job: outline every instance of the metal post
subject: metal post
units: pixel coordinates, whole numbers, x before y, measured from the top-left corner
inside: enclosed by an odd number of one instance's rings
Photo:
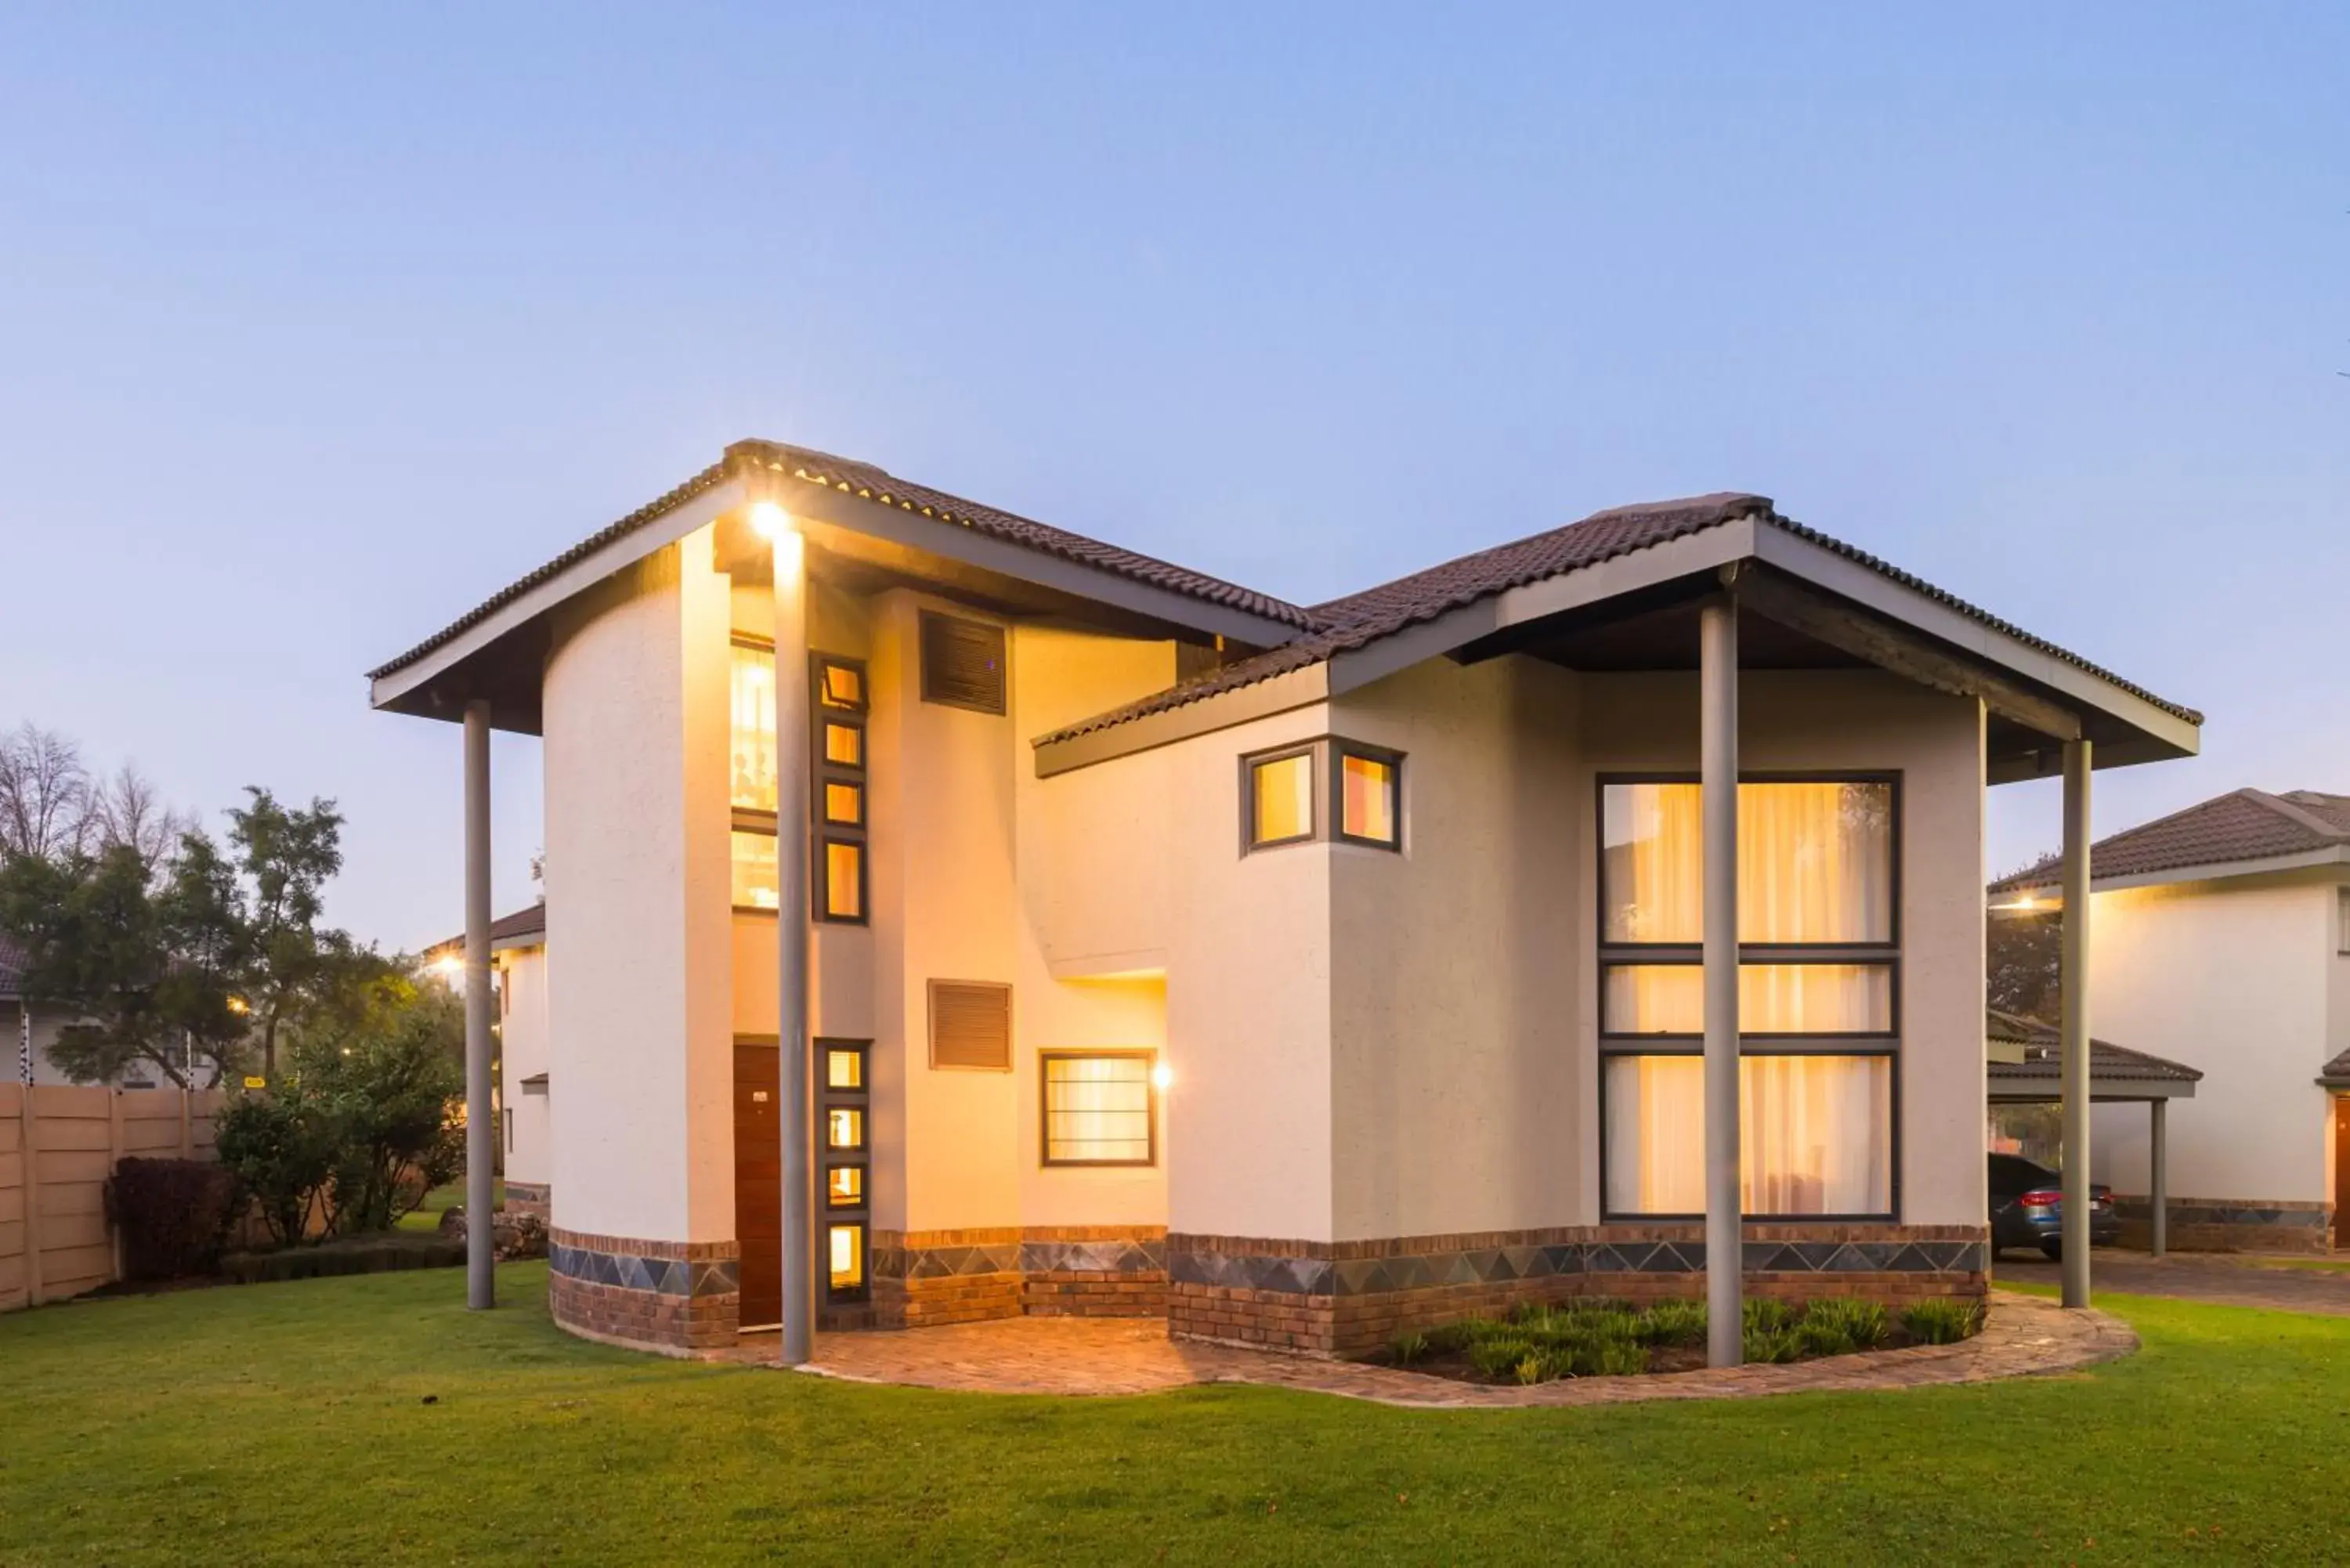
[[[782,1290],[779,1361],[784,1366],[801,1366],[812,1357],[816,1295],[812,1099],[807,1016],[809,782],[809,673],[806,644],[804,539],[785,520],[777,520],[774,531],[774,600],[778,898],[778,1039],[783,1211],[780,1234]]]
[[[2158,1097],[2149,1101],[2151,1182],[2150,1250],[2152,1257],[2162,1258],[2167,1252],[2168,1179],[2167,1174],[2167,1099]]]
[[[2090,1199],[2091,1180],[2090,1026],[2086,977],[2091,903],[2090,826],[2092,749],[2087,738],[2064,742],[2062,882],[2064,901],[2060,960],[2062,1152],[2062,1305],[2082,1309],[2090,1305]]]
[[[1702,863],[1703,1076],[1709,1366],[1731,1366],[1742,1361],[1742,1241],[1740,1145],[1741,1088],[1737,902],[1738,774],[1739,770],[1737,607],[1727,596],[1701,607],[1700,656]]]
[[[494,1131],[492,1101],[491,853],[490,704],[484,700],[469,701],[463,714],[465,879],[465,990],[467,1303],[470,1310],[486,1310],[494,1306]]]

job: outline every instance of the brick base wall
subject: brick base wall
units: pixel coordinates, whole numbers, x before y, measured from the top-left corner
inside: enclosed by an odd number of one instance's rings
[[[519,1182],[508,1179],[504,1184],[503,1207],[506,1212],[515,1215],[532,1215],[545,1222],[551,1216],[551,1191],[548,1185]]]
[[[2294,1201],[2184,1198],[2173,1196],[2168,1201],[2167,1245],[2176,1251],[2324,1252],[2333,1243],[2334,1213],[2329,1204]],[[2150,1245],[2152,1203],[2149,1196],[2116,1194],[2115,1210],[2121,1227],[2121,1245],[2142,1249]]]
[[[549,1227],[549,1305],[556,1323],[582,1337],[677,1355],[694,1355],[733,1347],[739,1322],[739,1256],[734,1241],[683,1243],[576,1232]]]
[[[1149,1316],[1165,1311],[1164,1231],[1156,1228],[1110,1227],[1010,1227],[919,1232],[875,1231],[870,1252],[874,1320],[878,1326],[911,1328],[1023,1315]]]
[[[1170,1334],[1310,1355],[1351,1355],[1379,1348],[1402,1333],[1504,1311],[1522,1302],[1597,1296],[1638,1301],[1703,1295],[1702,1225],[1617,1225],[1332,1243],[1177,1234],[1167,1238],[1167,1310]],[[1850,1295],[1901,1303],[1934,1296],[1981,1297],[1987,1289],[1985,1229],[1877,1224],[1749,1224],[1745,1229],[1743,1267],[1749,1293],[1787,1299]]]

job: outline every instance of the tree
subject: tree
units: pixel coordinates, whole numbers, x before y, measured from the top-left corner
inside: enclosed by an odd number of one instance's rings
[[[432,1188],[452,1179],[463,1166],[463,1139],[451,1110],[463,1088],[462,1056],[464,1026],[462,1000],[445,986],[420,986],[412,972],[387,966],[383,971],[349,988],[360,993],[338,1010],[318,1010],[294,1035],[290,1057],[302,1085],[322,1099],[338,1123],[339,1149],[331,1187],[330,1229],[341,1234],[386,1230],[418,1205]]]
[[[0,861],[27,857],[48,860],[67,858],[87,847],[92,826],[90,779],[73,741],[26,722],[14,732],[0,736]]]
[[[247,786],[248,806],[230,810],[230,840],[248,888],[249,999],[260,1040],[265,1074],[276,1074],[279,1032],[317,1001],[349,981],[361,952],[346,932],[319,927],[324,884],[340,869],[339,831],[344,820],[332,801],[314,798],[307,809],[288,810],[265,788]]]
[[[2061,911],[2028,910],[2011,908],[1986,913],[1987,1002],[1992,1009],[2045,1022],[2055,1022],[2060,1008]],[[2032,864],[2043,865],[2048,857],[2037,857]]]
[[[100,848],[125,846],[133,850],[158,876],[164,870],[185,836],[197,830],[199,825],[192,815],[174,810],[164,802],[155,785],[140,772],[135,763],[126,762],[109,777],[95,781],[88,787],[86,807],[88,841]]]

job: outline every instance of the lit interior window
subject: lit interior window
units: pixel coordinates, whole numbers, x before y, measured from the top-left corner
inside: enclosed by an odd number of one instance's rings
[[[856,667],[827,661],[822,666],[822,677],[819,691],[821,703],[828,707],[854,710],[862,709],[865,701],[861,673]]]
[[[864,763],[863,730],[858,725],[827,720],[824,724],[825,760],[831,764],[847,767],[862,767]]]
[[[827,823],[844,826],[861,826],[863,822],[863,790],[859,784],[828,780],[824,783],[824,815]]]
[[[1891,1210],[1892,1064],[1887,1057],[1751,1055],[1741,1058],[1741,1206],[1749,1214],[1879,1214]],[[1703,1060],[1696,1055],[1607,1057],[1605,1069],[1607,1206],[1613,1213],[1694,1214],[1704,1212]]]
[[[1392,846],[1398,843],[1397,769],[1392,761],[1344,752],[1341,755],[1341,833],[1344,836]]]
[[[774,835],[737,830],[732,834],[732,903],[738,908],[773,910],[779,906],[778,840]]]
[[[824,898],[825,913],[828,919],[855,920],[863,918],[863,845],[852,842],[827,840],[824,846],[825,878]]]
[[[1302,753],[1252,763],[1250,771],[1253,803],[1251,845],[1261,846],[1312,836],[1314,830],[1313,785],[1314,763],[1311,753]]]
[[[1893,1028],[1892,969],[1888,963],[1746,963],[1739,967],[1740,1027],[1743,1033],[1805,1035],[1885,1034]],[[1606,967],[1602,998],[1602,1032],[1612,1035],[1664,1034],[1699,1035],[1703,1033],[1703,970],[1697,964],[1617,964]]]
[[[835,1291],[856,1290],[863,1284],[862,1226],[850,1224],[829,1226],[829,1285]]]
[[[730,783],[732,804],[738,807],[773,812],[776,807],[775,691],[773,656],[769,651],[737,645],[731,649],[731,716]]]
[[[1045,1163],[1148,1165],[1153,1161],[1151,1057],[1140,1054],[1093,1056],[1054,1054],[1043,1057]]]
[[[828,1168],[827,1192],[828,1204],[836,1208],[857,1208],[862,1204],[864,1189],[864,1167],[841,1165]]]
[[[1893,934],[1894,801],[1892,784],[1882,781],[1816,782],[1747,781],[1739,785],[1739,940],[1774,943],[1872,943],[1890,941]],[[1702,839],[1697,784],[1611,784],[1603,790],[1603,895],[1607,942],[1695,943],[1702,940]]]
[[[827,1111],[827,1147],[837,1150],[853,1150],[864,1147],[864,1112],[855,1107],[832,1107]]]
[[[836,1089],[854,1089],[864,1087],[863,1055],[861,1051],[831,1050],[827,1053],[827,1082],[828,1087]]]

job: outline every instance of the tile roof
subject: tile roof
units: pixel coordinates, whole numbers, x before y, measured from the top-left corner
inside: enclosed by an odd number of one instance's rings
[[[2093,843],[2090,856],[2093,878],[2146,876],[2190,867],[2265,860],[2350,845],[2350,797],[2302,790],[2277,794],[2245,787]],[[1991,884],[1993,894],[2054,886],[2061,873],[2061,860],[2054,856]]]
[[[2038,1020],[1986,1009],[1986,1033],[1990,1039],[2024,1045],[2026,1057],[2020,1063],[1990,1063],[1986,1071],[1995,1082],[2039,1082],[2061,1079],[2060,1040],[2058,1029]],[[2094,1079],[2193,1084],[2201,1080],[2203,1073],[2178,1062],[2091,1039],[2091,1075]]]
[[[2321,1070],[2320,1076],[2321,1081],[2330,1084],[2350,1083],[2350,1050],[2345,1050],[2329,1060]]]
[[[2199,725],[2200,713],[2165,700],[1878,558],[1777,514],[1771,498],[1747,493],[1729,492],[1611,508],[1555,529],[1468,556],[1311,608],[1317,628],[1299,639],[1039,737],[1038,745],[1068,740],[1316,664],[1489,597],[1750,517],[1851,560],[2033,648],[2080,668],[2177,716]]]
[[[743,462],[755,463],[802,483],[848,493],[962,525],[987,535],[1192,597],[1305,630],[1314,624],[1305,609],[1254,590],[891,475],[877,466],[800,447],[756,440],[733,442],[723,460],[593,535],[493,596],[411,649],[368,673],[370,680],[390,674],[452,639],[567,568],[726,481]]]
[[[522,939],[536,937],[543,941],[546,930],[546,906],[542,900],[493,920],[490,929],[490,938],[494,949],[501,945],[524,945]],[[464,933],[461,933],[427,947],[423,956],[429,958],[447,952],[462,953],[465,940]]]

